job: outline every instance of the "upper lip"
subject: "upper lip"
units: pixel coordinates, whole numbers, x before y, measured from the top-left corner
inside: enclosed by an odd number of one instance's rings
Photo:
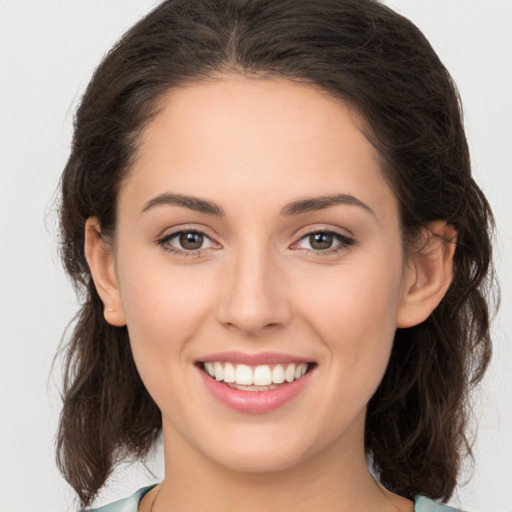
[[[290,363],[308,363],[315,362],[310,359],[289,354],[274,352],[246,353],[239,351],[222,351],[224,352],[212,353],[199,358],[197,362],[229,362],[251,366],[255,366],[267,364]]]

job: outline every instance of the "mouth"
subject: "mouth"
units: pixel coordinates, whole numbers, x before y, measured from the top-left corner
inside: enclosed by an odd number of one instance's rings
[[[243,364],[229,361],[222,361],[201,361],[197,362],[197,366],[207,375],[212,379],[229,387],[241,391],[262,392],[274,390],[300,380],[305,375],[316,367],[316,363],[312,362],[286,362],[270,364],[252,365]]]
[[[216,402],[237,412],[253,414],[269,413],[297,400],[299,396],[304,394],[304,390],[310,387],[316,373],[317,363],[304,358],[271,352],[256,354],[247,354],[234,351],[207,355],[202,358],[195,363],[199,376],[210,396],[214,398]]]

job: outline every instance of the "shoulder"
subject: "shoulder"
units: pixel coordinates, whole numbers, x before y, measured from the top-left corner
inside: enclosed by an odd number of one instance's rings
[[[140,489],[130,496],[130,497],[119,500],[101,507],[93,509],[89,509],[87,512],[133,512],[137,512],[138,506],[144,495],[152,489],[155,485],[151,485]],[[84,510],[80,512],[86,512],[86,511]]]
[[[464,512],[457,509],[453,508],[446,505],[439,504],[425,497],[421,496],[415,496],[415,503],[414,512]]]

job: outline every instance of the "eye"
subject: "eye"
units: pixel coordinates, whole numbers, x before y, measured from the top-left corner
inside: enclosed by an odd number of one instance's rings
[[[304,249],[309,252],[321,253],[323,255],[330,254],[344,250],[349,246],[353,245],[355,242],[352,238],[337,232],[326,230],[321,230],[317,231],[311,232],[299,239],[292,248]]]
[[[196,230],[182,230],[166,235],[156,242],[169,252],[173,253],[189,255],[192,254],[200,254],[204,250],[215,246],[215,243],[203,232]]]

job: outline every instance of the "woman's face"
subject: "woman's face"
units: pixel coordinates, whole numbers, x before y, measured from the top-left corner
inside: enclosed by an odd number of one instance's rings
[[[197,83],[169,92],[157,117],[145,129],[133,168],[120,190],[114,255],[115,273],[135,359],[142,380],[162,412],[165,443],[229,467],[246,471],[283,469],[320,454],[363,451],[365,410],[386,369],[398,318],[407,287],[409,267],[404,263],[397,201],[381,173],[375,151],[354,123],[354,117],[345,105],[313,87],[280,79],[269,80],[224,76],[215,81]],[[305,369],[308,373],[289,383]]]

